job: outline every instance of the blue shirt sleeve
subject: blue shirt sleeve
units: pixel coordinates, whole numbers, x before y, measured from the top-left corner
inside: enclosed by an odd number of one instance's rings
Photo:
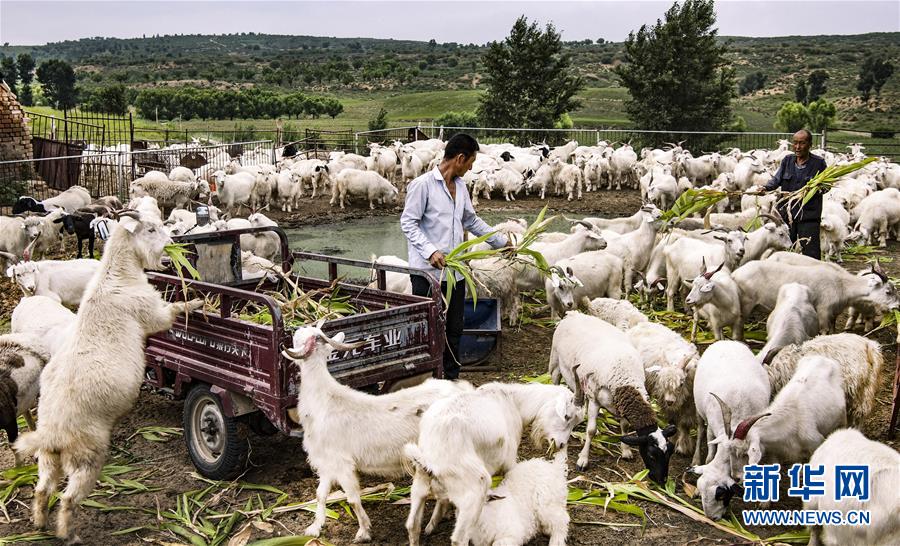
[[[427,261],[438,248],[426,236],[420,226],[427,204],[427,188],[425,182],[419,181],[410,184],[407,188],[404,210],[401,215],[400,222],[401,230],[419,255]]]
[[[778,169],[773,177],[764,187],[765,191],[769,191],[773,190],[781,185],[782,178],[785,169],[787,158],[793,156],[787,156],[781,162]]]

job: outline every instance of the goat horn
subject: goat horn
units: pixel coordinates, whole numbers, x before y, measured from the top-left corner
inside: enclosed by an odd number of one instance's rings
[[[20,261],[19,257],[12,253],[7,252],[3,251],[0,251],[0,257],[2,257],[12,262],[12,263],[16,263]]]
[[[759,420],[764,417],[771,415],[770,413],[765,413],[744,420],[738,425],[734,432],[733,437],[735,439],[742,440],[746,439],[746,436],[752,426]]]
[[[301,354],[300,352],[293,349],[287,349],[287,348],[282,351],[282,355],[289,359],[294,360],[299,360],[303,359],[306,355]]]
[[[320,331],[318,335],[323,340],[329,344],[334,348],[338,350],[345,351],[350,351],[357,348],[363,346],[366,342],[365,340],[361,340],[356,342],[350,343],[346,343],[333,339],[324,333]]]
[[[573,367],[573,373],[575,381],[575,388],[574,392],[575,396],[575,403],[578,407],[583,406],[584,400],[584,394],[580,379],[577,371],[580,366],[580,364]]]
[[[703,275],[707,280],[711,279],[715,274],[722,270],[722,269],[724,265],[724,260],[719,267],[712,271],[705,272]]]
[[[712,207],[709,207],[709,208],[705,214],[703,220],[703,228],[708,230],[711,229],[711,220],[710,216],[712,211]]]
[[[587,222],[583,220],[578,220],[574,223],[581,225],[587,229],[590,230],[594,230],[595,226],[589,222]]]
[[[762,213],[758,216],[772,220],[777,225],[784,225],[784,221],[781,217],[766,213]]]
[[[710,392],[710,395],[714,397],[718,401],[722,414],[724,426],[727,437],[732,437],[731,422],[732,413],[730,408],[719,396],[714,393]]]
[[[888,276],[884,272],[876,258],[875,264],[872,268],[872,272],[879,277],[883,284],[889,281]]]

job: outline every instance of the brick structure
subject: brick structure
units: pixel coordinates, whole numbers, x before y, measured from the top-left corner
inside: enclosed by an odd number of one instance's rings
[[[0,81],[0,162],[33,159],[33,150],[32,139],[24,110],[5,82]],[[36,181],[30,162],[17,164],[0,164],[0,213],[9,214],[12,203],[17,197],[36,190],[40,186],[45,186],[42,181]]]
[[[0,161],[25,159],[33,158],[32,141],[24,110],[5,82],[0,82]]]

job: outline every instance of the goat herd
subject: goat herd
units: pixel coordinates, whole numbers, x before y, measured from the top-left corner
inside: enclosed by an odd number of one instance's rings
[[[623,186],[640,189],[643,205],[630,217],[573,219],[570,233],[545,233],[534,246],[554,268],[548,279],[528,264],[499,257],[470,262],[479,287],[500,300],[505,318],[514,326],[521,312],[521,293],[544,289],[555,326],[548,369],[553,385],[488,383],[476,388],[466,382],[435,380],[377,397],[337,384],[325,366],[332,349],[349,350],[341,334],[329,337],[313,324],[297,330],[284,356],[297,362],[301,379],[298,411],[307,458],[319,477],[316,514],[305,534],[318,537],[326,520],[326,501],[334,483],[344,490],[358,520],[357,542],[370,540],[371,525],[360,498],[359,475],[413,476],[407,531],[410,544],[419,544],[425,500],[437,500],[424,533],[430,534],[453,504],[456,514],[452,544],[523,544],[539,533],[550,535],[550,544],[565,544],[568,530],[566,452],[572,432],[587,416],[586,436],[575,465],[580,472],[589,468],[600,407],[619,417],[622,458],[631,458],[636,447],[653,481],[665,484],[672,453],[692,454],[703,510],[712,519],[723,517],[743,478],[743,466],[763,462],[869,465],[871,526],[813,528],[811,544],[900,544],[900,454],[858,432],[874,410],[884,364],[880,345],[853,332],[835,333],[838,314],[849,311],[845,330],[871,325],[900,306],[894,285],[877,264],[853,276],[842,267],[787,251],[792,244],[770,196],[755,193],[787,151],[786,141],[777,149],[694,156],[679,146],[636,153],[628,146],[579,146],[575,141],[556,148],[485,144],[466,180],[474,197],[488,198],[495,191],[512,201],[523,190],[543,198],[548,191],[577,200],[583,192]],[[0,420],[21,465],[23,456],[35,456],[39,470],[32,510],[35,527],[47,526],[48,501],[63,477],[69,479],[59,502],[56,535],[76,541],[73,510],[92,490],[107,456],[113,426],[136,403],[144,372],[143,343],[147,335],[168,329],[178,316],[202,307],[202,301],[167,303],[149,284],[143,270],[161,269],[164,249],[174,235],[276,224],[257,210],[274,205],[286,212],[304,209],[300,198],[331,190],[333,206],[361,196],[370,206],[395,203],[403,185],[439,160],[443,143],[431,140],[390,146],[371,145],[369,157],[337,153],[327,160],[280,158],[276,165],[228,163],[224,170],[174,168],[170,174],[151,172],[133,182],[127,210],[115,197],[94,198],[77,186],[43,202],[24,196],[16,204],[13,217],[0,217],[0,252],[24,295],[12,315],[11,333],[0,337]],[[845,239],[885,243],[900,232],[900,168],[880,160],[838,182],[826,195],[821,231],[828,257],[838,259]],[[650,302],[663,294],[669,311],[685,302],[697,323],[707,321],[717,340],[701,354],[693,342],[647,317],[622,296],[634,291]],[[750,194],[718,203],[707,230],[697,218],[664,228],[660,216],[686,188],[703,186]],[[280,248],[270,233],[241,236],[243,277],[265,275]],[[56,249],[65,231],[89,242],[91,259],[32,261]],[[766,345],[755,355],[743,341],[744,325],[759,310],[768,312]],[[552,458],[517,461],[522,433],[527,429],[536,446],[547,446]],[[836,504],[831,493],[804,503],[811,509],[848,511],[862,505],[849,499]],[[210,203],[211,223],[200,225],[188,207],[196,199]],[[494,227],[514,237],[525,231],[525,220],[509,220]],[[863,154],[858,146],[848,156],[819,151],[830,164],[854,160]],[[409,291],[408,277],[389,273],[388,290]],[[92,260],[95,234],[106,240],[102,261]],[[230,218],[211,203],[214,193],[223,212],[234,215],[247,205],[253,213],[246,219]],[[24,415],[32,431],[18,438],[18,415]],[[383,255],[378,261],[403,264],[402,258]],[[499,472],[505,479],[494,488],[491,477]],[[37,427],[30,414],[37,404]]]

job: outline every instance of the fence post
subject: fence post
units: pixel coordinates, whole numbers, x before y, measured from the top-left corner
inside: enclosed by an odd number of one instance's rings
[[[823,150],[827,150],[827,127],[823,127],[821,137],[821,147]]]
[[[134,128],[133,123],[132,114],[133,113],[129,112],[129,134],[130,136],[129,147],[130,149],[133,145],[134,139]]]

